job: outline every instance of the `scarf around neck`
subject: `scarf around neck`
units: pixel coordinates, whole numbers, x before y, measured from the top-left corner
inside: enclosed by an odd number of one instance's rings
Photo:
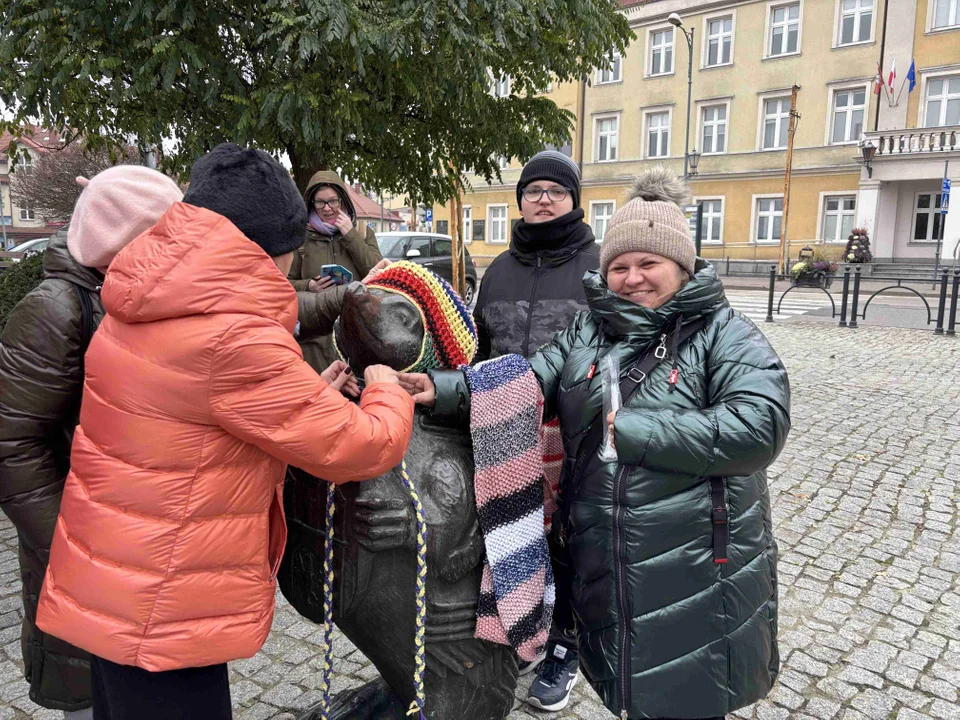
[[[528,223],[522,220],[518,222],[513,231],[511,242],[511,252],[518,257],[529,257],[541,254],[550,259],[555,258],[563,262],[596,241],[591,227],[584,220],[585,215],[582,208],[577,208],[567,214],[544,223]]]
[[[339,229],[337,226],[329,224],[322,220],[315,210],[311,210],[308,223],[314,230],[323,235],[328,236],[332,236],[338,233]]]

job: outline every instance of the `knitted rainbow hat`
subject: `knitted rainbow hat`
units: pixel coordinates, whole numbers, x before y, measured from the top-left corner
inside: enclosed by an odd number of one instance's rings
[[[425,329],[423,346],[417,362],[405,371],[410,372],[422,372],[432,369],[456,369],[471,362],[477,350],[477,331],[473,320],[466,306],[461,298],[446,281],[418,264],[407,261],[400,261],[392,264],[367,283],[368,287],[401,294],[409,300],[421,313]]]

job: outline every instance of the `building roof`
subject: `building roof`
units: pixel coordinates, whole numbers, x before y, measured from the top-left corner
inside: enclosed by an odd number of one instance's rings
[[[394,222],[402,222],[402,218],[395,213],[383,207],[378,203],[372,200],[353,186],[347,186],[347,191],[356,211],[358,219],[359,218],[380,220],[382,211],[382,216],[385,221]]]
[[[47,150],[60,148],[61,142],[61,136],[56,131],[43,128],[36,126],[27,126],[23,135],[18,141],[26,146],[39,152],[43,152]],[[14,137],[11,133],[4,131],[0,136],[0,153],[5,153]]]

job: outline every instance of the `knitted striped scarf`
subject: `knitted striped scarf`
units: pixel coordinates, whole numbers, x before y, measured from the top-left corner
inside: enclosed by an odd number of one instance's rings
[[[471,432],[474,450],[476,503],[486,551],[477,616],[476,637],[496,643],[511,645],[523,660],[533,661],[546,645],[555,599],[555,587],[544,524],[544,489],[542,431],[543,396],[528,361],[517,355],[508,355],[464,369],[471,392]]]

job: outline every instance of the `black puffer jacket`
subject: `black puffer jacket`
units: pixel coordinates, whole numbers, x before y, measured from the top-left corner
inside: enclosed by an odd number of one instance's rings
[[[586,298],[581,287],[584,274],[599,267],[599,250],[590,227],[584,223],[583,209],[577,209],[560,218],[546,223],[532,225],[521,222],[514,231],[509,251],[498,256],[484,274],[474,312],[478,333],[477,361],[512,353],[527,356],[570,324],[577,312],[586,309]]]
[[[570,468],[591,425],[600,421],[602,402],[601,372],[589,379],[589,367],[608,355],[618,356],[624,374],[681,316],[686,323],[704,317],[706,324],[678,349],[679,383],[669,391],[670,362],[660,363],[616,417],[615,432],[619,462],[603,462],[596,452],[577,477],[565,477],[564,488],[572,502],[567,533],[575,578],[572,591],[582,669],[611,712],[627,718],[704,718],[727,714],[767,695],[780,668],[777,644],[777,547],[773,537],[766,469],[782,449],[790,426],[788,381],[782,362],[753,323],[729,307],[714,268],[700,260],[695,277],[670,301],[654,311],[615,296],[597,272],[589,274],[584,283],[590,309],[530,359],[546,399],[546,418],[558,417]],[[434,413],[448,420],[468,418],[469,400],[462,373],[436,373],[437,399]],[[728,563],[714,563],[710,477],[720,478],[729,511]]]
[[[83,381],[82,361],[87,341],[103,316],[99,293],[102,278],[97,271],[78,265],[68,253],[64,234],[50,243],[44,255],[45,280],[16,305],[0,337],[0,507],[18,529],[24,615],[22,627],[22,653],[31,699],[41,706],[63,710],[78,710],[90,706],[89,656],[85,652],[40,631],[34,624],[39,596],[49,557],[49,551],[59,511],[64,481],[69,470],[72,436],[78,420]],[[91,301],[93,326],[84,329],[78,285]]]

